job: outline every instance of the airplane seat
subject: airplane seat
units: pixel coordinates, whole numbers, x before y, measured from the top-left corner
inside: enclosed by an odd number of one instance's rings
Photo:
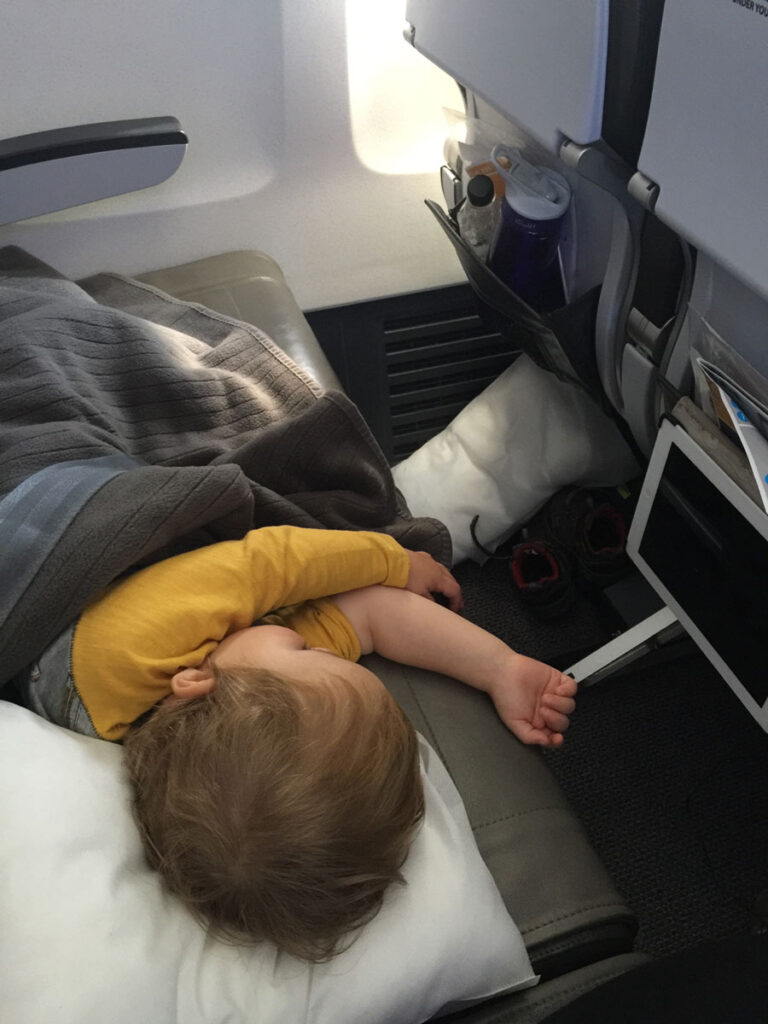
[[[341,384],[288,286],[280,266],[264,252],[244,250],[221,254],[174,267],[137,275],[138,279],[185,301],[195,302],[215,311],[245,322],[256,324],[278,343],[281,349],[325,389],[342,390]]]
[[[594,0],[587,4],[563,6],[550,2],[524,8],[499,5],[431,4],[429,0],[410,0],[407,10],[409,37],[416,48],[454,76],[465,87],[468,113],[502,129],[506,123],[530,138],[534,154],[544,147],[551,163],[566,174],[574,194],[560,249],[567,300],[565,308],[544,313],[525,307],[462,242],[455,225],[431,204],[481,302],[506,324],[508,333],[541,366],[582,387],[612,416],[641,459],[651,451],[654,428],[644,405],[620,382],[626,344],[653,351],[654,364],[661,361],[685,283],[685,263],[678,239],[627,191],[643,143],[665,0]],[[662,267],[666,288],[646,283]]]
[[[638,172],[629,184],[631,193],[645,197],[645,204],[663,224],[696,251],[688,306],[683,312],[683,329],[670,360],[670,380],[679,386],[691,378],[690,351],[707,330],[719,335],[722,358],[727,359],[729,350],[753,373],[757,389],[768,374],[768,355],[764,342],[768,313],[768,263],[765,253],[762,183],[757,169],[765,164],[767,118],[761,96],[768,14],[765,5],[746,2],[723,5],[714,0],[700,0],[694,15],[676,0],[666,1],[647,127],[638,160]],[[766,399],[765,389],[756,398]]]
[[[708,451],[755,506],[752,513],[757,524],[766,524],[765,459],[759,455],[768,433],[768,262],[765,258],[762,182],[755,170],[765,163],[766,114],[761,99],[768,7],[748,1],[726,4],[713,0],[700,0],[694,11],[678,0],[666,0],[647,121],[634,175],[627,181],[627,192],[676,243],[683,258],[685,283],[677,311],[657,359],[653,358],[653,334],[623,347],[614,363],[614,383],[622,392],[625,413],[641,425],[647,452],[653,449],[658,423],[664,414],[681,424],[701,451]],[[756,718],[764,724],[768,707],[762,695],[749,695],[728,662],[711,653],[709,631],[698,632],[701,611],[689,600],[683,606],[649,573],[640,556],[641,521],[637,516],[628,549],[666,606],[661,611],[678,634],[682,623]],[[601,650],[571,668],[577,678],[595,680],[644,649],[632,647],[631,630],[620,648]],[[753,450],[745,452],[727,420],[732,405],[753,432]],[[669,285],[661,267],[649,274],[648,287],[657,292]],[[655,644],[657,635],[652,616],[637,627]],[[719,399],[726,415],[726,436],[717,428]],[[761,640],[743,638],[745,652]],[[691,514],[702,520],[705,509],[693,509]],[[679,397],[696,400],[690,408]]]
[[[646,126],[654,75],[664,0],[610,0],[609,11],[601,138],[628,166],[636,166]]]
[[[537,1021],[578,995],[649,959],[631,951],[638,922],[624,902],[540,752],[519,743],[503,726],[485,696],[449,679],[372,657],[370,663],[421,731],[441,754],[457,784],[482,855],[522,936],[535,971],[542,977],[538,985],[461,1010],[453,1020],[475,1024],[502,1018],[509,1021]],[[187,302],[200,303],[227,317],[245,318],[271,333],[272,341],[325,387],[337,384],[277,264],[263,253],[234,252],[142,275],[142,283]],[[113,149],[100,131],[89,155],[72,146],[72,158],[98,159]],[[146,162],[153,163],[152,142],[141,144],[142,181],[146,179]],[[13,147],[13,171],[23,168],[22,144]],[[47,179],[56,180],[55,167],[37,169]],[[69,158],[57,151],[56,161]],[[34,165],[47,159],[36,155]]]
[[[571,169],[577,215],[587,213],[587,234],[601,218],[611,224],[601,252],[603,270],[593,336],[595,361],[604,396],[627,423],[643,456],[652,456],[662,414],[682,417],[683,397],[706,404],[707,390],[696,362],[700,354],[732,381],[731,397],[751,400],[766,437],[768,398],[768,271],[760,169],[765,165],[767,126],[763,95],[768,6],[752,0],[642,3],[578,4],[561,11],[563,36],[577,44],[554,57],[558,35],[553,21],[542,40],[528,33],[527,11],[509,5],[492,12],[489,5],[451,5],[452,33],[430,21],[429,0],[410,0],[408,17],[413,44],[467,87],[468,111],[495,123],[521,125]],[[606,50],[593,49],[591,67],[599,69],[597,95],[603,83],[601,116],[580,136],[573,132],[572,101],[579,84],[572,60],[585,40],[579,29],[607,27]],[[651,973],[625,974],[616,982],[554,1019],[574,1020],[620,1012],[635,983],[648,986]],[[559,120],[547,120],[537,88],[551,98],[543,81],[548,71],[566,90]],[[512,40],[506,81],[463,52],[462,43],[484,55],[497,54]],[[470,281],[484,300],[484,278],[454,232],[452,239]],[[754,516],[765,524],[768,505],[753,485]],[[603,193],[604,201],[580,207],[580,196],[594,196],[587,183]],[[732,683],[732,688],[765,728],[766,701],[760,715]],[[675,964],[657,994],[662,1014]],[[758,665],[765,645],[761,636],[752,638]],[[704,978],[695,950],[691,977]],[[547,4],[540,2],[533,17],[547,20]],[[578,257],[589,258],[577,229]],[[718,995],[727,997],[727,978],[720,977]],[[472,25],[491,25],[483,39]],[[725,564],[721,577],[724,583],[735,567]],[[576,679],[591,681],[588,672],[576,670]],[[739,453],[747,475],[752,475],[743,453]],[[496,19],[507,17],[506,32]],[[716,445],[729,445],[720,433]],[[747,579],[755,567],[745,566]]]
[[[762,66],[752,50],[760,44],[738,35],[768,21],[741,5],[698,0],[694,33],[690,14],[673,0],[657,5],[594,2],[568,6],[542,0],[536,5],[537,31],[565,24],[579,40],[584,61],[566,60],[565,72],[580,86],[540,95],[521,82],[495,82],[498,93],[467,74],[470,103],[482,113],[485,104],[532,129],[565,168],[588,209],[606,212],[612,229],[595,259],[594,279],[584,278],[574,300],[593,301],[589,294],[600,284],[593,321],[586,317],[604,401],[631,418],[630,429],[646,452],[652,447],[659,401],[657,379],[662,367],[680,392],[690,389],[690,346],[706,327],[733,345],[750,365],[765,374],[768,278],[760,234],[758,152],[739,146],[758,147],[766,132],[757,130],[760,83],[748,80]],[[481,696],[432,675],[376,659],[370,663],[444,758],[464,800],[480,849],[543,977],[537,987],[497,998],[453,1015],[454,1024],[539,1021],[580,994],[644,961],[631,951],[636,924],[541,757],[506,734]],[[172,294],[263,326],[292,358],[316,377],[335,386],[318,361],[316,345],[277,265],[262,254],[238,253],[142,276],[144,281]],[[500,291],[495,300],[508,303],[536,347],[542,336],[552,346],[537,349],[555,372],[580,378],[550,321]],[[644,316],[659,329],[671,318],[678,329],[685,282],[667,280],[667,258],[692,287],[686,330],[665,335],[671,345],[648,346]],[[432,51],[425,3],[411,0],[415,45]],[[463,10],[477,22],[479,6],[442,1],[435,34]],[[502,50],[490,66],[527,77],[519,62],[504,57],[504,33],[490,33]],[[754,122],[733,132],[728,119],[737,105],[736,91]],[[658,41],[658,58],[650,96],[641,71]],[[714,162],[709,131],[714,123],[728,135]],[[598,85],[578,75],[597,61],[602,70]],[[618,46],[637,59],[634,73],[620,60]],[[511,5],[487,5],[482,16],[512,11]],[[643,265],[643,237],[659,255]],[[707,81],[712,74],[728,99],[718,100]],[[645,56],[631,47],[639,32],[646,41]],[[711,114],[714,102],[725,102],[729,116]],[[621,109],[633,110],[633,129],[622,122]],[[564,91],[569,101],[566,118],[557,117]],[[612,75],[624,82],[625,90],[611,88]],[[524,43],[536,60],[535,38]],[[466,47],[457,46],[454,58],[464,60]],[[724,31],[702,32],[708,21]],[[744,19],[735,30],[724,18]],[[723,182],[728,182],[728,202],[722,201]],[[571,101],[591,97],[575,110]],[[477,276],[481,293],[489,280]],[[694,276],[692,247],[698,250]]]
[[[461,795],[481,853],[510,912],[521,931],[533,966],[542,979],[536,987],[493,999],[440,1020],[477,1024],[494,1021],[500,1011],[511,1024],[538,1021],[584,992],[649,961],[647,956],[632,951],[637,925],[540,753],[516,741],[499,721],[492,706],[480,694],[434,673],[396,664],[375,654],[362,660],[382,680],[414,724],[439,753]],[[141,280],[186,301],[202,303],[226,315],[249,313],[250,320],[270,331],[272,339],[312,374],[317,366],[317,344],[277,264],[262,253],[237,251],[142,275]],[[307,360],[303,360],[302,347],[306,342]]]
[[[465,84],[470,112],[520,126],[571,171],[575,228],[569,243],[575,250],[564,266],[579,268],[581,285],[598,281],[599,295],[586,338],[600,387],[582,371],[571,338],[556,326],[554,315],[520,314],[509,301],[505,313],[524,350],[532,340],[546,358],[548,344],[556,350],[547,367],[581,383],[628,427],[642,464],[652,457],[663,415],[684,414],[691,398],[716,422],[705,363],[724,381],[727,405],[735,401],[742,417],[747,410],[763,439],[768,435],[768,262],[765,257],[762,181],[757,169],[765,165],[766,112],[761,100],[768,6],[750,1],[701,0],[694,9],[680,0],[649,4],[622,2],[562,6],[543,2],[533,8],[450,5],[450,24],[440,24],[440,13],[430,0],[411,0],[408,7],[412,43]],[[473,258],[445,217],[443,221],[474,287],[492,305],[504,286]],[[754,495],[764,490],[766,461],[733,448],[752,480]],[[572,669],[582,681],[605,667],[589,658]],[[586,294],[577,289],[561,315],[578,306]],[[756,513],[762,523],[768,499],[765,493]],[[607,221],[610,230],[601,239],[596,229]],[[653,615],[642,625],[656,634]],[[470,31],[479,22],[487,32]]]

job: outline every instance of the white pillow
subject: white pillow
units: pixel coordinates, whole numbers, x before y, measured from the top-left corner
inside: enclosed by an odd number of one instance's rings
[[[483,563],[486,559],[472,538],[470,526],[475,515],[479,516],[474,534],[484,548],[493,550],[529,519],[560,489],[571,484],[592,487],[617,485],[638,474],[639,466],[617,427],[580,388],[561,381],[523,354],[455,417],[450,424],[392,470],[394,478],[413,516],[434,516],[445,524],[452,538],[454,565],[467,558]]]
[[[414,1024],[461,1005],[536,982],[524,945],[478,852],[458,793],[434,752],[422,741],[426,804],[426,821],[414,842],[404,870],[408,885],[389,890],[380,914],[361,931],[352,947],[329,963],[313,966],[278,953],[273,946],[235,947],[211,939],[145,863],[118,746],[68,732],[9,702],[0,701],[0,982],[3,1019],[19,1024],[133,1024],[137,1021],[188,1024],[301,1024]]]

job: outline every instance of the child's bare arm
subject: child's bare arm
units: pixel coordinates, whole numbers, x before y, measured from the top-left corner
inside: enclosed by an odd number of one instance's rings
[[[548,665],[518,654],[493,635],[439,605],[402,590],[374,586],[335,596],[333,600],[349,620],[358,635],[363,653],[376,652],[395,661],[444,673],[487,693],[492,699],[499,715],[511,731],[523,742],[553,747],[561,745],[574,705],[576,682]]]

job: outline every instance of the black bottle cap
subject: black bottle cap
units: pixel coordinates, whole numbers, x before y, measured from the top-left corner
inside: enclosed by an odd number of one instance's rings
[[[483,174],[479,174],[470,179],[467,188],[467,197],[469,202],[473,205],[479,207],[488,205],[494,199],[494,184],[491,178]]]

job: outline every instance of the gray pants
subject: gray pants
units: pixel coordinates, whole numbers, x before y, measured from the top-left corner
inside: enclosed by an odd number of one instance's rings
[[[71,656],[76,621],[58,636],[34,663],[13,679],[13,684],[23,704],[47,720],[93,738],[98,736],[74,683]]]

